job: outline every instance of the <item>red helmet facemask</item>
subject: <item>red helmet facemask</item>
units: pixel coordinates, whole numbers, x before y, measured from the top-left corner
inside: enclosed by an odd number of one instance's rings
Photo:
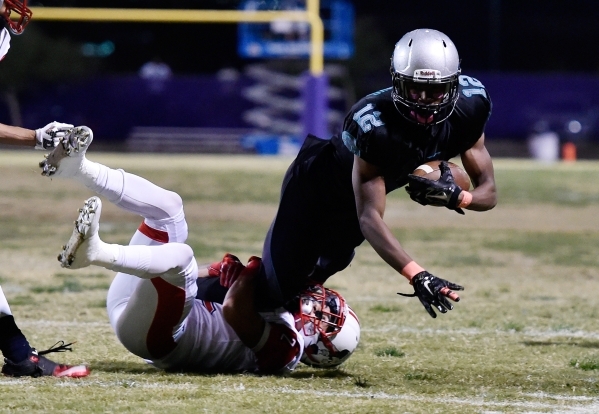
[[[328,338],[337,334],[342,328],[345,318],[345,309],[346,305],[343,297],[335,291],[324,287],[321,285],[313,285],[302,292],[300,296],[300,310],[296,316],[297,326],[298,330],[302,329],[306,335],[320,334],[322,338]]]
[[[0,7],[3,6],[4,10],[2,11],[1,16],[5,21],[7,27],[13,34],[18,35],[22,33],[32,17],[32,11],[27,6],[27,0],[0,0]],[[18,17],[15,19],[11,18],[11,16]]]

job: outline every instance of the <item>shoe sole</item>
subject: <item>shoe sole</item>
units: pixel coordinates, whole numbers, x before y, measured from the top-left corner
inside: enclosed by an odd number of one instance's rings
[[[78,154],[83,150],[84,152],[91,143],[93,139],[93,134],[90,128],[83,126],[79,126],[71,129],[62,140],[60,144],[49,153],[44,160],[39,163],[43,176],[53,176],[57,171],[62,159],[72,156],[73,153]]]
[[[90,370],[87,366],[81,365],[76,366],[72,366],[65,370],[57,373],[53,374],[54,377],[65,378],[81,378],[86,377],[90,374]]]
[[[74,224],[74,228],[71,237],[59,255],[58,258],[63,268],[71,268],[72,265],[76,257],[77,250],[86,239],[88,233],[95,218],[96,213],[101,205],[101,200],[95,196],[85,200],[83,208],[79,209],[79,214]]]
[[[83,365],[79,365],[77,366],[72,366],[67,368],[62,371],[53,373],[51,376],[59,378],[81,378],[86,377],[90,375],[91,371],[87,366]],[[16,378],[30,377],[34,377],[34,375],[13,373],[2,370],[1,372],[4,376]]]

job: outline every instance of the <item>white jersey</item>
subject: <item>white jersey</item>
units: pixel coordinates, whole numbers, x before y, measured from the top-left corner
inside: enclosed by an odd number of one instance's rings
[[[10,48],[10,42],[11,38],[9,32],[6,28],[3,28],[0,32],[0,60],[1,60],[5,57],[8,52]]]
[[[247,371],[253,372],[258,370],[258,361],[255,353],[241,342],[233,330],[224,320],[221,305],[196,299],[177,342],[177,347],[167,356],[159,360],[147,361],[159,368],[168,369],[184,369],[190,371],[205,371],[224,372]],[[295,331],[291,314],[286,312],[264,315],[269,322],[284,325]],[[288,366],[281,368],[283,372],[293,370],[299,361],[302,354],[297,354]],[[299,333],[300,343],[300,349],[303,349],[303,342]]]

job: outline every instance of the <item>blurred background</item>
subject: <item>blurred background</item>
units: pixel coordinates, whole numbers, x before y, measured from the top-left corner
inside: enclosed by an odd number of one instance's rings
[[[284,154],[294,154],[304,135],[302,119],[307,89],[309,26],[304,23],[276,22],[263,24],[143,22],[93,22],[37,20],[35,14],[25,33],[12,39],[11,52],[0,65],[0,122],[37,129],[52,120],[90,126],[96,132],[95,147],[113,151],[137,151]],[[326,134],[337,132],[349,107],[364,95],[390,86],[389,61],[395,42],[409,30],[426,27],[443,31],[455,42],[462,60],[462,72],[480,80],[489,90],[494,106],[487,130],[487,144],[493,157],[532,157],[543,161],[599,157],[599,60],[597,56],[599,35],[599,3],[594,0],[545,1],[519,0],[431,0],[423,3],[394,0],[320,0],[320,14],[325,26],[325,73],[327,80]],[[231,10],[289,10],[306,8],[303,0],[186,0],[163,2],[152,0],[86,0],[85,7],[124,8]],[[82,7],[82,2],[66,0],[29,1],[29,7]]]

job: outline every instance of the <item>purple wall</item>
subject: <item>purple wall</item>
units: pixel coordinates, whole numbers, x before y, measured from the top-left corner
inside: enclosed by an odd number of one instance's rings
[[[240,96],[240,90],[251,83],[247,80],[229,81],[221,82],[212,77],[183,77],[162,81],[149,82],[135,76],[102,78],[71,85],[49,88],[28,96],[22,102],[24,126],[38,127],[52,120],[57,120],[91,127],[97,135],[109,140],[124,140],[134,126],[153,126],[247,128],[241,117],[242,112],[252,105]]]
[[[89,125],[102,139],[120,141],[125,139],[134,126],[154,126],[250,128],[242,119],[242,113],[253,105],[241,96],[240,91],[251,84],[251,80],[242,76],[235,81],[219,81],[213,76],[179,77],[160,83],[151,84],[135,76],[96,79],[80,83],[49,88],[39,88],[21,99],[24,125],[32,128],[41,126],[52,120]],[[588,138],[599,140],[599,126],[595,120],[599,114],[599,77],[587,75],[543,75],[470,73],[486,85],[493,101],[493,114],[487,128],[488,139],[501,138],[524,140],[538,120],[544,120],[566,139]],[[575,136],[569,136],[564,126],[571,120],[578,120],[584,129]],[[0,122],[10,123],[5,108],[0,108]]]
[[[495,74],[473,74],[486,86],[493,102],[493,112],[487,128],[487,134],[490,139],[497,138],[525,139],[538,121],[544,121],[565,139],[588,138],[599,140],[599,135],[597,119],[599,115],[599,76],[557,74],[553,75]],[[572,120],[578,120],[582,125],[582,130],[577,137],[571,135],[566,129],[566,124]]]

